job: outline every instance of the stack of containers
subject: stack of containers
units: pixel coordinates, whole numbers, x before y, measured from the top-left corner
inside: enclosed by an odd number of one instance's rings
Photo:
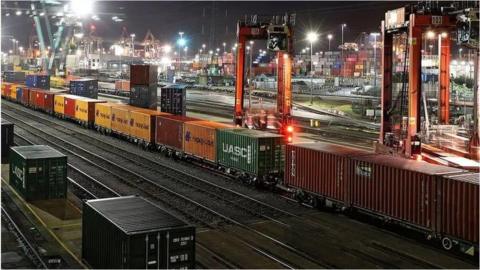
[[[22,83],[25,82],[25,72],[15,71],[4,71],[5,79],[6,82],[18,83]]]
[[[157,109],[157,66],[153,65],[130,65],[130,105],[137,107],[151,109]]]
[[[49,146],[41,145],[31,145],[29,146],[22,146],[12,147],[9,156],[10,161],[9,180],[11,186],[27,201],[66,198],[67,192],[67,157]]]
[[[25,82],[26,86],[33,88],[37,88],[49,90],[50,88],[50,77],[49,75],[37,74],[29,74],[25,76],[27,77],[26,78]]]
[[[170,113],[175,115],[179,115],[186,116],[186,87],[182,85],[172,85],[167,87],[163,87],[161,90],[161,111]]]
[[[92,79],[76,79],[70,81],[70,94],[96,99],[98,98],[98,80]]]

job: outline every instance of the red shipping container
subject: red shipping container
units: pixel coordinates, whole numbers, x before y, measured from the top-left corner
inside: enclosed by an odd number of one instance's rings
[[[147,85],[156,84],[157,82],[157,74],[158,69],[156,65],[130,65],[130,84],[133,85]]]
[[[46,91],[44,90],[33,88],[30,89],[29,98],[29,102],[30,106],[36,109],[40,109],[43,108],[43,102],[41,103],[38,103],[44,100],[42,99],[41,101],[40,97],[44,97],[41,94]]]
[[[37,91],[36,94],[36,103],[38,107],[37,107],[46,112],[51,113],[54,111],[54,100],[55,92],[45,91]]]
[[[75,119],[75,110],[76,112],[75,106],[76,106],[75,102],[76,98],[74,97],[65,97],[64,100],[64,113],[65,117],[73,119]]]
[[[348,170],[349,187],[348,204],[356,208],[383,216],[387,216],[395,220],[414,226],[434,231],[438,230],[436,199],[437,186],[443,174],[463,173],[464,170],[396,157],[376,154],[351,158]]]
[[[5,86],[4,86],[3,97],[7,98],[8,97],[11,95],[11,91],[12,85],[11,83],[4,83]]]
[[[319,196],[342,203],[342,205],[345,200],[347,184],[346,173],[348,158],[351,156],[371,154],[368,152],[339,145],[317,142],[313,143],[290,144],[286,146],[285,180],[285,184],[290,187],[294,187]]]
[[[21,103],[28,106],[29,105],[30,95],[30,88],[24,87],[23,90],[22,94]]]
[[[193,118],[179,115],[172,115],[168,116],[157,116],[156,119],[155,144],[160,145],[165,145],[176,150],[180,150],[183,151],[183,128],[184,122],[193,121],[200,121],[200,119]]]
[[[441,215],[440,232],[443,236],[464,240],[478,245],[479,239],[479,189],[480,173],[467,173],[458,175],[445,177],[439,186],[437,202],[438,212]]]

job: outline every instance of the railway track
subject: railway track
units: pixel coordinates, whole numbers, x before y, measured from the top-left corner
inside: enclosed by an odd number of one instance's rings
[[[26,255],[32,262],[36,267],[38,269],[48,269],[47,265],[40,254],[37,251],[34,244],[30,242],[30,241],[22,231],[10,214],[6,209],[2,202],[1,211],[1,215],[4,226],[8,227],[15,236],[16,236]]]
[[[225,231],[242,239],[244,245],[250,248],[260,254],[263,254],[265,257],[270,256],[272,261],[277,261],[281,267],[288,268],[298,268],[302,266],[294,263],[295,260],[290,260],[278,255],[281,253],[271,254],[269,248],[265,248],[265,246],[259,246],[256,242],[241,236],[243,236],[247,234],[252,235],[254,234],[264,239],[267,239],[274,244],[276,244],[285,251],[286,250],[306,260],[310,260],[310,264],[311,263],[315,263],[321,267],[338,267],[338,266],[328,262],[319,261],[311,258],[316,258],[316,256],[311,256],[303,252],[304,248],[299,250],[289,245],[283,246],[279,243],[285,244],[285,242],[262,232],[262,230],[252,229],[248,223],[244,223],[237,221],[240,219],[230,217],[230,215],[225,214],[225,218],[217,216],[215,217],[222,221],[219,223],[210,223],[209,216],[199,216],[194,207],[193,210],[193,215],[191,209],[185,208],[187,209],[175,209],[180,213],[193,221],[194,224],[210,229],[215,229]],[[367,254],[359,253],[359,249],[346,249],[341,252],[347,253],[356,258],[361,258],[362,261],[369,262],[369,265],[373,265],[385,268],[391,267],[388,261],[383,261],[378,257]],[[112,148],[114,145],[104,144],[106,145],[101,146],[93,142],[93,138],[86,136],[81,132],[76,132],[65,126],[57,124],[59,127],[51,127],[64,134],[63,138],[69,136],[81,140],[86,140],[96,148],[103,147],[107,147]],[[270,213],[271,209],[268,209],[262,214],[266,216],[249,213],[245,213],[256,217],[256,218],[260,217],[264,219],[270,215],[275,219],[277,214],[281,217],[291,217],[294,219],[299,218],[297,217],[288,215],[288,213]],[[36,122],[40,124],[45,121],[52,122],[46,118],[38,116],[38,114],[22,110],[25,118],[37,117]],[[213,187],[209,187],[210,191],[209,196],[214,199],[218,200],[218,194],[214,194],[225,192],[221,189],[213,189]],[[133,154],[122,149],[119,149],[115,146],[115,151],[110,150],[110,154],[123,155],[121,154],[133,156],[131,155]],[[143,169],[150,171],[150,175],[154,173],[159,174],[159,172],[147,168],[160,165],[152,161]],[[191,190],[186,192],[188,195],[197,184],[201,188],[205,188],[204,184],[200,181],[200,182],[193,180],[193,186],[186,186]],[[281,221],[276,224],[288,232],[290,223]],[[411,259],[409,261],[409,265],[420,265],[424,267],[429,264],[421,261],[416,262],[415,260]],[[143,162],[147,163],[149,162],[142,159],[136,159],[139,157],[128,157],[134,160],[125,160],[125,162]],[[230,230],[231,226],[236,226],[241,229],[234,232]],[[176,177],[179,175],[172,174],[165,176],[171,181],[171,177]],[[309,224],[310,228],[317,228],[316,224]],[[396,251],[393,249],[388,254],[390,257]],[[210,204],[203,205],[203,201],[199,203],[203,206],[209,208]],[[149,180],[154,177],[143,176]],[[146,194],[148,198],[152,198],[151,194]],[[209,213],[215,216],[215,210]],[[22,114],[21,110],[17,110],[18,113]],[[183,184],[180,188],[186,188]],[[35,134],[36,134],[41,131],[36,131]],[[203,209],[207,213],[209,212],[205,209]],[[287,247],[294,248],[291,250]],[[166,169],[161,167],[163,171]],[[142,179],[142,183],[146,180]],[[192,204],[187,204],[185,205],[189,206]],[[235,207],[233,203],[231,206]],[[297,251],[298,253],[294,252],[293,250]],[[283,260],[279,258],[284,258]],[[230,264],[231,266],[235,264]]]
[[[182,194],[152,179],[131,170],[118,165],[84,148],[63,139],[23,120],[8,113],[2,112],[9,120],[22,128],[35,130],[34,135],[42,134],[42,140],[51,145],[70,154],[81,158],[112,176],[116,181],[137,189],[147,198],[161,203],[165,207],[174,209],[181,214],[193,224],[211,229],[228,230],[227,226],[235,226],[241,229],[235,232],[228,231],[229,234],[233,234],[238,240],[249,248],[275,262],[282,267],[287,268],[298,268],[303,266],[287,260],[283,257],[271,253],[266,247],[266,245],[274,245],[280,247],[282,253],[290,253],[289,256],[304,261],[308,261],[309,265],[315,265],[318,267],[331,267],[331,265],[318,261],[302,251],[298,250],[282,241],[273,237],[250,226],[243,218],[248,217],[247,213],[253,211],[242,208],[246,213],[238,214],[238,210],[233,214],[228,212],[241,207],[230,201],[231,206],[225,205],[226,200],[213,203],[207,200],[213,193],[204,194],[205,190],[198,187],[184,185],[179,189],[182,189]],[[244,237],[244,233],[253,234],[262,239],[261,245],[250,239]],[[192,193],[202,193],[205,199],[197,198],[194,200],[190,198]],[[285,226],[289,226],[279,221],[276,222]],[[257,217],[258,213],[253,216]]]

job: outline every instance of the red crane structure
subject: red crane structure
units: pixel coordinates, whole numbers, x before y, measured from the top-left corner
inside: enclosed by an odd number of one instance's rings
[[[278,119],[281,124],[280,133],[287,135],[287,139],[291,141],[291,134],[294,129],[290,126],[291,118],[292,96],[291,81],[293,50],[293,28],[295,15],[276,16],[261,20],[255,15],[248,20],[238,21],[237,25],[236,74],[235,98],[234,117],[234,124],[238,126],[245,126],[245,110],[244,106],[245,88],[245,63],[246,45],[249,40],[267,40],[267,48],[271,51],[275,52],[278,60],[277,71],[277,83],[278,87],[276,112]]]

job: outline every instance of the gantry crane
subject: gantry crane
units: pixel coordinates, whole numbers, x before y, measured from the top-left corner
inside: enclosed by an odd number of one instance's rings
[[[295,22],[295,15],[275,16],[261,19],[256,15],[237,23],[236,79],[235,93],[234,124],[238,126],[245,126],[245,110],[244,106],[245,84],[245,63],[246,45],[249,40],[267,40],[267,46],[269,50],[276,53],[278,61],[277,71],[277,86],[278,84],[276,114],[281,125],[280,133],[288,135],[287,139],[291,141],[292,126],[290,125],[291,119],[292,96],[291,85],[292,62],[293,46],[293,26]]]

